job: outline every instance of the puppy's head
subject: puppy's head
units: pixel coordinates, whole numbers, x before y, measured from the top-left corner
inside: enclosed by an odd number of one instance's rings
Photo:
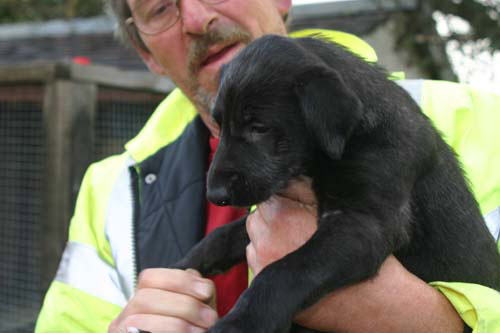
[[[354,126],[354,120],[343,114],[346,108],[359,108],[359,102],[351,92],[345,89],[343,81],[338,74],[327,67],[313,54],[291,39],[275,36],[266,36],[253,42],[222,70],[219,91],[212,114],[221,128],[220,143],[208,174],[208,199],[218,205],[250,206],[266,200],[272,195],[286,188],[290,180],[301,175],[309,176],[318,154],[324,154],[333,159],[340,159],[346,138]]]

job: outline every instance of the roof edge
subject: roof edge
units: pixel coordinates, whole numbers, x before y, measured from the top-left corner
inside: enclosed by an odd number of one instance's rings
[[[19,23],[9,24],[0,24],[0,40],[6,40],[41,37],[62,37],[70,35],[84,35],[88,34],[113,33],[113,23],[107,16],[103,15],[89,18],[77,18],[69,20],[61,20],[61,19],[42,22]]]
[[[157,76],[145,71],[126,70],[118,69],[114,67],[101,65],[81,65],[72,63],[58,62],[32,62],[32,63],[8,65],[0,65],[0,82],[4,83],[37,82],[48,82],[60,79],[68,79],[76,81],[93,83],[105,86],[115,87],[119,87],[127,89],[137,89],[139,88],[164,93],[172,90],[176,87],[171,80],[165,77]]]

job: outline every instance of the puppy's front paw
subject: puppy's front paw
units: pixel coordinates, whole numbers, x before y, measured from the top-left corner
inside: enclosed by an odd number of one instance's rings
[[[179,269],[184,270],[190,268],[196,268],[192,266],[194,265],[190,263],[189,262],[189,261],[184,258],[175,263],[175,264],[169,266],[169,268],[175,269]]]

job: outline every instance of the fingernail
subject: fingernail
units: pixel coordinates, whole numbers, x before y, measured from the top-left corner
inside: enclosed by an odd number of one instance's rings
[[[140,333],[140,330],[138,328],[134,327],[127,327],[127,333]]]
[[[202,297],[207,298],[211,297],[212,293],[211,286],[206,283],[200,282],[195,282],[194,285],[194,290]]]
[[[217,312],[211,308],[207,307],[205,307],[201,309],[201,316],[204,322],[210,327],[213,325],[214,325],[218,318]]]

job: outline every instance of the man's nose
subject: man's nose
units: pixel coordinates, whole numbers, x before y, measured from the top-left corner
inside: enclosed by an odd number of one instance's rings
[[[212,23],[216,21],[218,14],[216,10],[211,5],[206,3],[201,0],[180,0],[178,6],[179,6],[180,16],[183,32],[187,34],[202,35],[208,32]]]

